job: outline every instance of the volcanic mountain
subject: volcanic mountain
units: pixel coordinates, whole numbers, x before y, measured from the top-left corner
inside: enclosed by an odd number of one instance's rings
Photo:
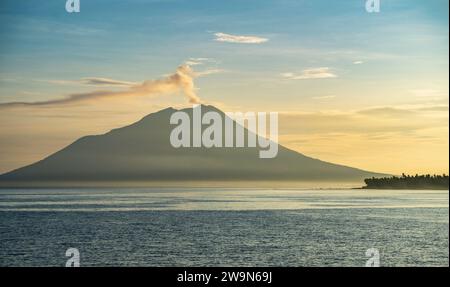
[[[101,135],[94,135],[82,137],[61,150],[36,163],[14,170],[0,176],[0,186],[23,185],[38,185],[42,183],[60,183],[131,182],[215,181],[231,182],[238,181],[361,181],[365,178],[380,175],[375,173],[322,161],[307,156],[279,145],[277,157],[271,158],[259,158],[260,147],[220,148],[216,147],[208,148],[204,147],[190,148],[185,147],[175,148],[170,144],[170,134],[175,126],[170,123],[170,117],[177,109],[168,108],[148,115],[131,125],[116,129]],[[201,105],[202,113],[214,111],[225,117],[224,113],[212,106]],[[181,110],[192,116],[193,108]],[[246,138],[249,131],[245,128]]]

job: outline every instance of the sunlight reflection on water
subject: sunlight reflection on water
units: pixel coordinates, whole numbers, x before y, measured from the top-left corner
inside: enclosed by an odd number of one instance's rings
[[[77,189],[1,190],[0,195],[0,210],[7,211],[138,211],[165,210],[274,210],[344,208],[406,208],[429,207],[448,207],[448,191],[392,190],[347,190],[343,189],[331,190],[295,190],[291,189],[275,190],[253,189],[216,189],[204,188],[198,189],[140,188],[138,189]]]

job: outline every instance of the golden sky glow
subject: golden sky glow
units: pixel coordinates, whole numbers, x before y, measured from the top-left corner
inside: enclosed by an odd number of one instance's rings
[[[397,0],[394,5],[384,5],[379,13],[367,13],[359,1],[288,1],[274,5],[274,1],[264,0],[252,2],[216,1],[212,4],[201,1],[174,1],[163,3],[159,1],[131,2],[126,13],[115,4],[107,9],[97,3],[90,3],[89,12],[68,16],[55,0],[42,5],[36,1],[27,2],[28,9],[22,10],[23,1],[7,1],[3,3],[0,36],[0,172],[5,172],[34,162],[62,148],[82,136],[105,133],[112,129],[133,123],[148,114],[171,106],[176,108],[187,107],[196,102],[211,104],[225,111],[279,112],[280,143],[304,154],[323,160],[377,172],[392,173],[449,173],[449,125],[448,112],[449,90],[448,1]]]

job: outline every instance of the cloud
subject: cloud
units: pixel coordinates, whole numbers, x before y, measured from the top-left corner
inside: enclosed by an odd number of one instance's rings
[[[201,57],[197,58],[191,58],[188,60],[203,62],[207,61],[211,61],[214,59],[209,58]]]
[[[292,149],[320,159],[370,170],[393,173],[425,171],[430,172],[448,172],[448,106],[407,106],[369,107],[363,110],[349,111],[336,111],[279,113],[279,139],[282,144]]]
[[[189,58],[188,60],[184,62],[185,65],[192,66],[204,65],[212,63],[217,63],[217,61],[213,59],[209,58]],[[225,70],[217,68],[208,68],[208,69],[201,71],[197,71],[193,72],[194,77],[201,77],[224,72]]]
[[[409,109],[404,109],[389,107],[373,107],[375,108],[371,108],[358,111],[359,114],[369,116],[374,116],[378,118],[383,117],[393,117],[397,118],[405,116],[408,116],[415,113],[417,111]]]
[[[72,94],[62,98],[42,101],[28,102],[14,102],[0,103],[0,108],[18,107],[27,106],[48,106],[63,105],[90,102],[108,98],[153,96],[155,95],[175,93],[181,91],[187,98],[190,103],[200,103],[201,101],[195,91],[194,78],[198,76],[189,65],[183,64],[177,68],[175,72],[161,79],[153,80],[147,80],[138,84],[131,82],[125,82],[102,78],[88,78],[81,80],[88,84],[99,85],[108,85],[125,86],[126,89],[119,91],[95,91],[83,93]]]
[[[298,112],[294,113],[290,112],[280,113],[280,134],[299,133],[305,134],[340,133],[356,133],[360,135],[369,135],[373,133],[407,132],[410,133],[419,131],[423,129],[441,128],[448,127],[448,106],[440,105],[438,106],[424,106],[404,107],[400,106],[394,107],[389,106],[383,107],[370,107],[366,109],[351,111],[333,111],[311,112]]]
[[[226,71],[222,69],[207,69],[207,70],[196,72],[193,74],[197,77],[201,77],[213,74],[222,73]]]
[[[434,106],[419,108],[418,110],[422,111],[439,112],[448,112],[449,110],[449,106],[441,105],[439,106]]]
[[[305,69],[299,74],[292,73],[290,72],[281,74],[281,76],[287,79],[291,80],[295,80],[316,79],[335,78],[338,76],[337,75],[331,72],[330,68],[326,67],[321,67],[319,68]]]
[[[312,97],[312,99],[317,100],[319,100],[332,99],[336,97],[335,95],[325,95],[327,96],[322,96]]]
[[[423,115],[422,116],[428,115],[428,116],[432,115],[436,118],[443,115],[448,118],[449,105],[408,105],[410,106],[396,107],[373,107],[357,111],[357,114],[377,118],[375,119],[389,118],[393,118],[402,119],[408,117]]]
[[[441,90],[431,89],[414,89],[409,91],[413,96],[420,98],[433,98],[437,97],[444,96],[447,94],[440,91]]]
[[[79,80],[49,80],[35,79],[34,81],[60,85],[80,85],[101,86],[113,86],[128,87],[140,84],[136,82],[135,82],[116,80],[108,78],[94,77],[86,77],[88,78],[83,78]]]
[[[117,86],[128,87],[138,85],[138,83],[136,82],[123,81],[106,78],[84,78],[80,80],[80,83],[87,85],[102,86]]]
[[[354,61],[353,64],[356,65],[362,64],[365,62],[363,61],[357,60],[359,61]]]
[[[49,79],[51,80],[43,79],[33,79],[33,81],[37,82],[41,82],[49,84],[60,85],[77,85],[81,84],[80,80],[59,80]]]
[[[269,39],[256,36],[251,36],[235,35],[223,33],[215,33],[214,35],[216,36],[215,41],[222,42],[236,43],[251,44],[260,44],[268,41]]]
[[[203,64],[201,61],[189,60],[185,62],[185,64],[190,66],[201,65]]]
[[[214,62],[214,60],[210,58],[190,58],[184,62],[185,65],[192,66],[203,65],[209,62]]]

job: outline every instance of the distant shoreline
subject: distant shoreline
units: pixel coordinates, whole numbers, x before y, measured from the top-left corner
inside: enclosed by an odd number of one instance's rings
[[[419,175],[417,174],[413,176],[404,174],[400,177],[395,176],[389,177],[376,178],[374,177],[365,179],[366,186],[362,187],[362,189],[391,189],[400,190],[404,189],[413,190],[449,190],[449,176],[444,174],[442,175]]]
[[[354,189],[369,190],[449,190],[449,187],[426,187],[428,188],[422,187],[418,187],[414,188],[414,187],[403,188],[399,188],[387,187],[384,188],[378,187],[379,188],[363,186],[365,187],[356,188]]]

